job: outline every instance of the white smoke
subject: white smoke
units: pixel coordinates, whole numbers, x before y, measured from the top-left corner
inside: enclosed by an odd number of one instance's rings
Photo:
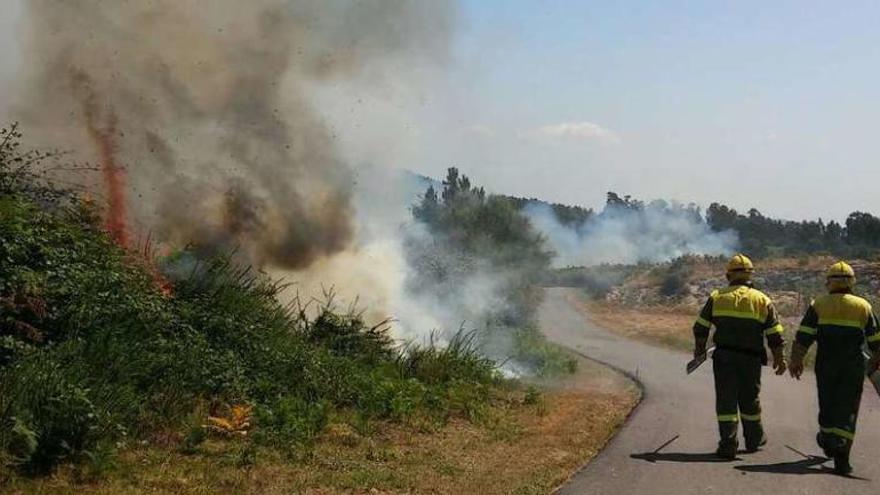
[[[642,262],[658,262],[667,261],[687,254],[702,255],[726,255],[734,252],[740,242],[735,231],[714,232],[700,216],[697,210],[663,202],[656,202],[640,209],[608,208],[579,225],[571,226],[561,224],[549,205],[533,202],[527,205],[524,211],[535,227],[545,235],[556,254],[554,265],[558,267],[575,266],[592,266],[606,263],[617,264],[632,264]]]
[[[509,282],[507,274],[498,272],[477,259],[467,266],[467,275],[455,277],[454,283],[433,285],[427,290],[415,290],[417,271],[407,249],[414,242],[422,247],[434,245],[436,240],[423,224],[412,219],[411,209],[431,183],[429,179],[404,171],[384,167],[360,166],[358,170],[353,202],[357,214],[355,240],[351,247],[345,251],[319,261],[306,270],[295,272],[272,271],[272,275],[294,280],[301,297],[321,299],[323,291],[332,291],[340,305],[355,305],[364,311],[371,322],[392,318],[392,336],[402,341],[425,343],[429,338],[439,345],[444,345],[449,337],[464,327],[465,331],[482,330],[487,311],[504,312],[508,303],[502,292]],[[497,335],[494,341],[484,340],[484,351],[502,360],[508,357],[509,343],[500,341]],[[439,244],[437,250],[429,252],[431,260],[446,266],[457,264],[456,254],[447,252]]]
[[[400,170],[367,165],[356,168],[357,179],[352,200],[356,214],[354,241],[345,251],[320,260],[305,270],[293,272],[273,270],[271,275],[295,281],[295,287],[300,297],[322,300],[324,292],[333,292],[337,302],[344,306],[353,306],[366,312],[365,316],[372,322],[392,319],[392,333],[395,338],[406,341],[421,340],[433,331],[441,332],[448,327],[444,311],[433,298],[419,298],[407,290],[407,281],[412,269],[407,262],[404,243],[406,236],[419,231],[421,227],[413,222],[410,209],[427,186],[426,179]]]

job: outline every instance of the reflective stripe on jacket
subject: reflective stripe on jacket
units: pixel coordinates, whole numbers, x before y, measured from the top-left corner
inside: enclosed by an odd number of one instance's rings
[[[774,348],[783,345],[783,328],[778,319],[777,313],[770,298],[760,291],[748,285],[735,284],[720,290],[714,291],[704,306],[694,326],[694,333],[697,338],[708,338],[711,326],[715,325],[716,331],[713,340],[719,348],[737,349],[758,354],[764,354],[764,339],[769,347]]]
[[[877,321],[870,304],[865,299],[846,292],[825,295],[813,301],[803,318],[796,336],[797,342],[808,349],[817,340],[822,354],[855,359],[860,359],[862,346],[866,341],[871,350],[876,352],[880,347],[880,334],[877,327]]]

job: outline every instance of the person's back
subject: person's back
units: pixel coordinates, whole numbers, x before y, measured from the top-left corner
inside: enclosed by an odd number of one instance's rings
[[[803,325],[815,323],[817,348],[816,367],[857,364],[863,364],[862,351],[865,341],[865,337],[862,331],[872,322],[872,306],[864,299],[851,293],[832,293],[817,298],[810,307],[816,316],[811,315],[809,308]]]
[[[866,364],[862,353],[865,342],[875,354],[871,367],[877,368],[877,353],[880,348],[880,335],[871,306],[865,299],[852,294],[855,283],[855,274],[851,266],[843,262],[837,262],[829,268],[826,283],[829,293],[814,300],[803,317],[792,351],[790,371],[793,376],[799,379],[803,370],[803,359],[810,346],[816,341],[817,349],[815,369],[819,403],[819,431],[816,441],[829,457],[834,457],[836,472],[847,475],[852,469],[849,462],[850,452],[855,435],[857,419],[866,369]]]
[[[716,328],[713,338],[716,348],[713,359],[716,399],[716,410],[720,437],[717,453],[722,458],[731,459],[735,458],[738,446],[738,423],[742,418],[747,451],[754,452],[767,442],[761,422],[761,409],[759,397],[761,382],[761,366],[767,362],[767,356],[764,346],[765,339],[772,350],[777,374],[784,372],[782,328],[778,321],[776,312],[769,297],[752,287],[751,278],[754,270],[752,262],[744,255],[738,254],[731,259],[727,267],[726,276],[731,286],[712,292],[693,327],[695,342],[694,357],[703,357],[705,352],[712,325]]]
[[[729,350],[753,355],[761,359],[763,364],[767,361],[764,343],[765,337],[780,333],[781,327],[776,320],[771,300],[762,292],[745,283],[735,285],[713,292],[711,297],[712,305],[712,320],[717,330],[713,338],[717,350]]]

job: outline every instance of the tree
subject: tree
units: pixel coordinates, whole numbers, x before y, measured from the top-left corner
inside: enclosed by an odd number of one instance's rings
[[[501,320],[508,326],[524,325],[533,318],[537,300],[535,295],[537,284],[550,265],[551,252],[547,249],[545,239],[536,231],[515,200],[499,195],[486,195],[484,188],[474,188],[469,179],[454,167],[449,169],[438,201],[436,192],[431,186],[412,209],[414,218],[426,226],[431,239],[414,238],[407,243],[407,254],[417,273],[412,283],[415,291],[430,292],[446,297],[456,297],[465,281],[479,275],[504,276],[507,281],[502,296],[507,302],[489,310],[492,314],[482,315],[487,319]]]
[[[849,244],[875,247],[880,246],[880,219],[868,213],[856,211],[850,214],[846,220],[846,239]]]

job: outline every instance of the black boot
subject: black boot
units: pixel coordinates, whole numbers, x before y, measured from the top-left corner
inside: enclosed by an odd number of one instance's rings
[[[716,455],[721,458],[727,460],[732,460],[736,459],[738,447],[738,443],[734,439],[733,441],[727,440],[723,440],[719,442],[718,447],[716,451]]]
[[[766,445],[768,441],[766,434],[762,434],[760,438],[756,442],[756,440],[750,438],[746,438],[746,453],[754,453],[758,451],[762,447]]]
[[[816,436],[816,440],[817,444],[822,450],[826,458],[830,459],[834,457],[833,448],[828,444],[827,437],[824,433],[820,432]]]
[[[834,472],[839,475],[846,476],[852,473],[853,469],[849,461],[849,457],[848,453],[840,453],[834,457]]]

